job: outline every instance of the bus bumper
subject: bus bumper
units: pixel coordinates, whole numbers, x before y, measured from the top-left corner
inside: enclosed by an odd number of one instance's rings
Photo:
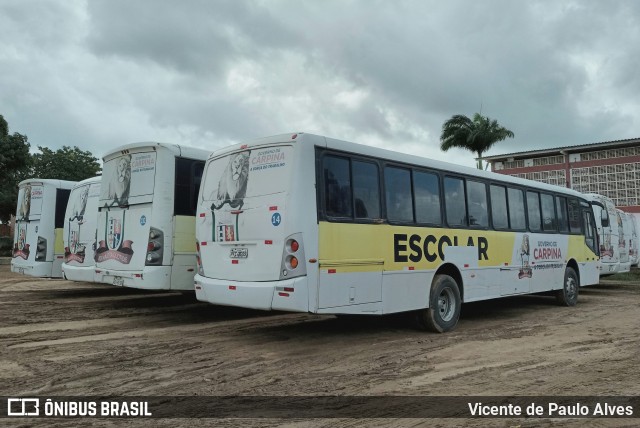
[[[63,277],[67,279],[72,281],[91,282],[96,282],[95,277],[95,266],[76,266],[65,264],[63,262],[62,269],[63,273]]]
[[[299,312],[308,312],[309,305],[308,292],[308,282],[306,277],[270,282],[242,282],[213,279],[196,274],[195,279],[195,292],[197,300],[215,304],[265,310],[277,310]]]
[[[108,269],[108,270],[98,268],[95,269],[96,277],[96,282],[100,282],[117,286],[123,286],[131,288],[154,290],[171,290],[171,266],[146,266],[142,271],[129,271]]]
[[[21,263],[13,259],[11,262],[11,272],[37,277],[52,277],[52,272],[53,262],[43,262]]]

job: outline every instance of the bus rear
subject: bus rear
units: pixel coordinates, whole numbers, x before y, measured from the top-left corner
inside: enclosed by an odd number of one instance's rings
[[[316,220],[313,151],[303,143],[303,136],[290,135],[271,137],[213,154],[207,163],[200,193],[196,222],[196,236],[199,253],[198,273],[195,278],[197,299],[212,303],[268,310],[309,311],[309,292],[306,259],[316,253],[317,243],[317,224]]]
[[[67,279],[75,281],[84,281],[93,282],[95,278],[95,265],[94,254],[96,247],[96,231],[98,211],[98,201],[100,194],[101,177],[94,177],[81,182],[72,189],[65,214],[63,240],[64,238],[64,262],[62,266],[63,275]]]
[[[171,218],[173,199],[173,156],[169,161],[152,145],[134,145],[126,146],[104,157],[104,164],[99,203],[97,231],[97,244],[95,255],[97,281],[115,285],[139,288],[170,288],[171,267],[163,262],[163,255],[166,242],[166,228],[172,225]],[[154,209],[154,198],[167,205],[164,209]],[[171,189],[169,198],[162,193],[154,194],[155,189]],[[160,175],[159,170],[166,171]]]
[[[64,255],[63,246],[63,223],[64,215],[71,187],[76,183],[71,181],[29,179],[20,183],[14,236],[14,245],[11,266],[11,271],[38,277],[62,277],[61,267]]]

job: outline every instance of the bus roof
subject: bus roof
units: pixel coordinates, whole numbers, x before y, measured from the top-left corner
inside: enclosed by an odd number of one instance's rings
[[[246,147],[265,146],[278,143],[288,143],[309,144],[330,149],[388,160],[394,162],[435,169],[440,171],[453,173],[522,186],[534,187],[541,190],[572,195],[586,199],[585,195],[572,189],[498,173],[482,170],[423,157],[365,145],[302,132],[282,134],[251,140],[219,149],[211,153],[210,158],[217,157]]]
[[[98,182],[100,182],[102,178],[102,176],[97,176],[89,178],[88,178],[78,182],[74,185],[74,188],[83,186],[88,184],[92,184]]]
[[[176,156],[188,158],[199,159],[206,160],[212,151],[208,150],[175,144],[155,142],[137,142],[120,146],[113,149],[104,154],[102,158],[103,162],[107,162],[107,159],[121,154],[122,151],[150,147],[157,149],[160,148],[168,150]]]
[[[64,189],[70,189],[75,186],[78,182],[65,180],[49,179],[31,178],[22,181],[19,183],[19,187],[29,184],[36,183],[40,183],[44,185],[55,186],[53,187]]]

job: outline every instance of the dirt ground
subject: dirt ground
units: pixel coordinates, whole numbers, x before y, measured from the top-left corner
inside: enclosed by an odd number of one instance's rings
[[[36,279],[10,273],[7,264],[0,267],[0,395],[15,396],[113,396],[228,395],[303,396],[326,395],[543,396],[640,396],[640,283],[609,283],[582,289],[576,308],[559,307],[551,296],[525,296],[464,305],[461,319],[456,330],[445,335],[421,332],[395,318],[338,319],[332,316],[260,312],[198,303],[192,296],[175,293],[147,292],[98,284]],[[82,425],[105,426],[344,426],[637,426],[639,419],[447,419],[429,420],[407,419],[263,419],[257,420],[221,419],[108,420],[82,420]],[[22,425],[79,426],[79,420],[33,420]],[[0,419],[0,424],[20,425],[17,420]]]

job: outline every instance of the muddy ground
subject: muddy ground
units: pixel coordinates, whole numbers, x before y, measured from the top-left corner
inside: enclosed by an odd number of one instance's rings
[[[0,267],[0,395],[80,396],[265,395],[273,396],[358,395],[511,396],[619,396],[640,395],[640,283],[610,283],[581,290],[578,307],[559,307],[551,296],[526,296],[465,305],[456,331],[444,334],[422,333],[397,318],[338,319],[332,316],[260,312],[198,303],[192,296],[175,293],[147,292],[98,284],[35,279],[10,273],[7,264]],[[638,426],[640,419],[429,419],[317,419],[307,420],[289,419],[170,419],[16,420],[0,419],[0,425],[23,426],[283,426],[288,427],[325,426]]]

